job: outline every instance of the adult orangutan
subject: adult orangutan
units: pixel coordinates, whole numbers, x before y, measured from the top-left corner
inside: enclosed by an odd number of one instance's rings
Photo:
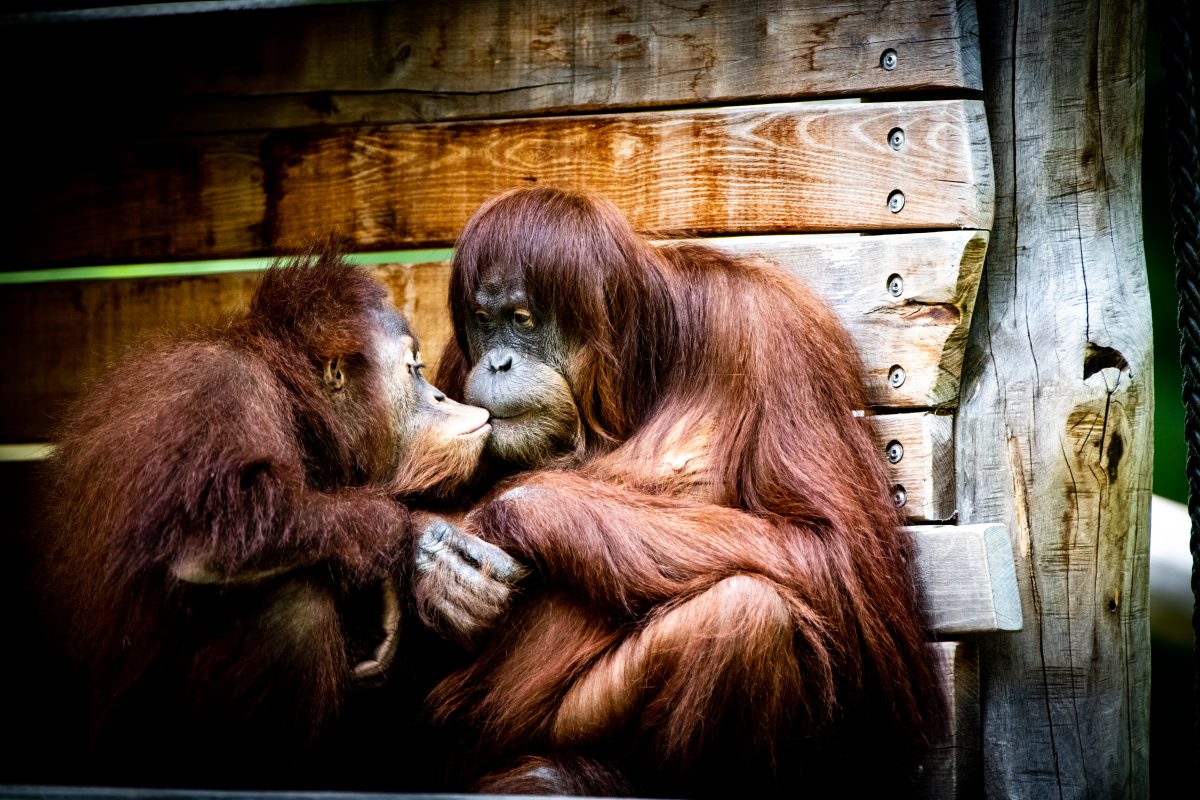
[[[151,339],[111,366],[66,415],[51,464],[50,525],[54,540],[46,590],[65,617],[66,648],[81,670],[89,698],[90,768],[83,779],[142,783],[265,784],[303,780],[309,746],[327,730],[355,683],[380,683],[394,654],[401,617],[424,616],[453,638],[468,641],[504,608],[509,585],[522,570],[495,547],[434,525],[427,528],[402,502],[447,492],[473,475],[489,431],[487,412],[449,400],[423,379],[417,342],[379,283],[329,250],[266,271],[247,314],[218,328]]]
[[[854,346],[830,310],[786,273],[761,260],[735,258],[698,243],[657,246],[638,236],[612,204],[597,198],[543,187],[506,192],[481,206],[456,244],[450,294],[456,337],[439,371],[439,384],[492,412],[488,455],[514,469],[537,469],[511,478],[466,518],[464,526],[529,565],[535,574],[513,613],[473,665],[445,679],[429,699],[430,714],[458,738],[484,790],[708,795],[889,784],[904,774],[899,768],[941,730],[944,700],[882,464],[862,418],[861,370]]]

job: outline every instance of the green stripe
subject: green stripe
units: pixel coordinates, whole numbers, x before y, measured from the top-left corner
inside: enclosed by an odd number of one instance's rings
[[[46,443],[29,443],[27,444],[0,444],[0,462],[27,461],[39,461],[48,458],[54,450],[53,445]]]
[[[117,265],[0,272],[0,285],[26,284],[62,281],[130,279],[161,277],[178,277],[264,270],[274,262],[275,258],[247,258],[226,260]],[[449,248],[348,254],[346,258],[353,263],[368,266],[383,264],[409,264],[451,260],[453,250]]]

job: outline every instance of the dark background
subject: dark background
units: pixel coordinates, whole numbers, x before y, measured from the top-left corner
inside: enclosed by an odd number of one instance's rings
[[[1179,355],[1178,307],[1167,178],[1163,66],[1161,60],[1162,5],[1153,1],[1148,8],[1146,49],[1146,100],[1143,151],[1143,232],[1153,318],[1155,414],[1153,487],[1155,493],[1180,502],[1187,502],[1186,455]],[[1150,758],[1152,795],[1180,796],[1181,787],[1195,786],[1196,742],[1192,735],[1193,690],[1192,649],[1155,634],[1152,628],[1152,682]],[[1193,74],[1200,75],[1200,59],[1193,39]],[[1157,535],[1178,535],[1186,548],[1186,532],[1158,531]]]

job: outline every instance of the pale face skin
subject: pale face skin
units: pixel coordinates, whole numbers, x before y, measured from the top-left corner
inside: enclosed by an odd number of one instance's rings
[[[423,377],[419,345],[401,316],[391,307],[381,307],[376,313],[375,337],[360,354],[325,359],[323,381],[330,398],[363,453],[381,453],[370,468],[371,480],[389,484],[398,497],[424,493],[447,494],[474,474],[491,430],[486,410],[452,401]],[[379,432],[376,422],[381,411],[390,417],[386,432]]]
[[[441,494],[452,490],[475,471],[492,430],[487,409],[455,402],[425,380],[418,342],[393,308],[381,311],[380,336],[371,355],[385,381],[381,393],[392,410],[397,432],[395,491],[402,496],[413,493]],[[512,589],[526,573],[526,569],[499,548],[461,530],[439,517],[426,514],[420,528],[416,564],[415,600],[426,623],[467,649],[474,649],[507,609]],[[391,660],[387,652],[375,660],[384,665]],[[385,649],[395,649],[394,636],[389,636]],[[380,670],[370,666],[372,675]]]

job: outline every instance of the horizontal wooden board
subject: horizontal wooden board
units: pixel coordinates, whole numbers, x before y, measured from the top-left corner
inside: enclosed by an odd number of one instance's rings
[[[117,147],[101,154],[66,149],[45,156],[43,163],[14,165],[14,185],[21,199],[7,208],[14,243],[0,269],[14,270],[60,262],[86,265],[243,255],[268,254],[263,231],[267,200],[261,136],[236,136],[210,140],[172,140]]]
[[[16,237],[8,269],[52,262],[79,263],[256,255],[301,245],[317,234],[336,231],[366,250],[452,243],[470,214],[487,198],[510,187],[544,184],[597,192],[612,199],[639,229],[674,235],[963,228],[987,229],[991,226],[993,191],[986,123],[980,101],[922,101],[887,103],[788,104],[629,114],[285,132],[262,137],[236,135],[147,142],[122,150],[119,157],[65,157],[38,170],[23,170],[14,191],[24,201],[13,209]],[[905,199],[898,213],[889,209],[889,198],[900,191]],[[889,145],[890,132],[905,131],[899,151]]]
[[[815,105],[799,104],[671,112],[345,130],[326,135],[276,138],[271,161],[279,167],[271,236],[285,245],[298,243],[317,229],[347,230],[359,244],[370,247],[451,242],[474,209],[487,198],[509,187],[538,183],[599,192],[614,201],[639,229],[671,233],[738,233],[991,227],[990,159],[976,149],[987,141],[981,101],[931,101],[899,103]],[[898,128],[906,132],[900,152],[888,146],[888,132]],[[904,209],[893,214],[887,201],[894,190],[904,192]]]
[[[991,631],[1014,631],[1022,628],[1022,610],[1016,583],[1014,558],[1005,526],[997,524],[975,524],[960,526],[921,526],[910,528],[913,533],[916,574],[928,605],[931,626],[939,635],[948,636]]]
[[[918,412],[880,415],[871,417],[873,435],[886,465],[894,496],[902,497],[905,516],[913,521],[944,521],[955,517],[955,508],[953,416],[947,413]]]
[[[811,285],[835,307],[862,351],[869,399],[873,405],[886,408],[954,405],[958,391],[958,366],[987,240],[983,232],[958,231],[884,236],[761,237],[711,240],[714,245],[737,252],[757,252],[773,259]],[[86,375],[149,330],[210,323],[246,308],[258,276],[254,272],[139,279],[72,281],[0,286],[0,337],[16,344],[0,380],[0,442],[43,441],[63,403],[77,393]],[[934,421],[916,429],[903,420],[893,423],[881,415],[877,423],[886,441],[901,435],[907,452],[895,474],[908,493],[914,519],[947,519],[953,507],[945,485],[953,473],[952,458],[944,453],[944,438],[927,429]],[[384,266],[375,269],[420,336],[426,362],[434,365],[451,333],[447,307],[449,268],[446,263]],[[897,390],[888,383],[889,368],[898,363],[905,369],[905,383]],[[887,291],[890,275],[902,275],[903,287],[899,298]],[[917,468],[926,455],[946,470],[942,473]]]
[[[63,85],[34,86],[53,95],[96,92],[129,106],[145,130],[197,132],[463,119],[603,109],[934,90],[981,90],[974,3],[951,0],[853,0],[834,4],[762,0],[750,6],[739,0],[713,0],[664,3],[653,0],[445,0],[441,2],[338,5],[239,15],[234,25],[224,15],[176,17],[108,23],[102,36],[86,26],[0,27],[0,59],[9,74],[30,74],[23,67],[55,52],[50,75]],[[897,52],[895,69],[883,69],[880,58],[888,48]]]

